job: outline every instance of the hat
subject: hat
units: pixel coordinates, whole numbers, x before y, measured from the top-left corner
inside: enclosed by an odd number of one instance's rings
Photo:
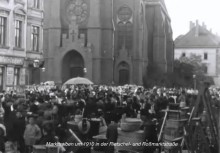
[[[37,118],[38,116],[38,115],[31,112],[27,112],[27,117],[30,118],[30,117]]]
[[[49,94],[50,97],[54,97],[55,95],[56,94],[52,92],[50,93]]]

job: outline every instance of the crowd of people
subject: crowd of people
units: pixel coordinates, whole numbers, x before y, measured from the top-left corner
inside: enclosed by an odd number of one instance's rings
[[[19,95],[12,91],[8,93],[2,92],[0,96],[0,151],[5,152],[13,150],[17,150],[23,153],[30,153],[33,149],[33,145],[40,144],[44,145],[48,142],[66,142],[71,141],[69,135],[67,122],[73,119],[76,115],[82,114],[83,118],[91,119],[92,118],[102,118],[107,128],[107,138],[112,141],[117,142],[117,131],[115,127],[120,120],[122,115],[126,114],[127,117],[136,118],[138,115],[145,116],[144,121],[146,124],[142,127],[145,131],[145,137],[147,141],[153,142],[157,142],[157,136],[163,117],[161,110],[166,109],[169,103],[173,103],[180,104],[180,107],[191,106],[195,101],[198,92],[191,89],[171,89],[155,87],[151,89],[146,89],[141,86],[129,85],[121,86],[81,85],[76,85],[60,88],[53,86],[48,87],[48,86],[41,85],[39,86],[30,87],[25,90],[25,94]],[[83,141],[88,141],[93,138],[88,133],[79,138]],[[71,147],[61,147],[59,152],[71,152]],[[212,95],[218,100],[219,96],[216,91],[212,90]],[[151,152],[157,148],[148,147],[145,152]],[[113,152],[114,148],[110,148],[105,152]]]

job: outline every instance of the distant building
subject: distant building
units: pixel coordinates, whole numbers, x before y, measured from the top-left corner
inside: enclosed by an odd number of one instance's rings
[[[38,83],[39,81],[40,72],[36,73],[33,67],[33,60],[38,59],[36,60],[42,61],[43,41],[43,5],[43,0],[0,0],[0,90],[4,90],[15,89],[19,90],[26,84],[35,82],[33,80],[38,78]]]
[[[80,76],[84,76],[90,79],[96,84],[137,84],[141,86],[143,77],[147,72],[148,65],[156,65],[159,71],[165,72],[172,71],[173,67],[173,57],[174,59],[173,46],[172,31],[170,23],[170,19],[163,0],[44,0],[45,11],[44,26],[44,55],[46,71],[43,73],[44,81],[52,80],[59,84],[63,83],[70,78]]]
[[[217,35],[213,34],[211,30],[207,30],[207,28],[205,24],[199,25],[198,21],[195,22],[197,23],[190,22],[190,28],[189,32],[176,38],[175,43],[175,59],[177,59],[183,56],[189,57],[191,54],[200,55],[202,59],[202,63],[206,64],[205,65],[205,69],[204,70],[207,75],[213,77],[214,81],[216,85],[220,85],[220,37]]]

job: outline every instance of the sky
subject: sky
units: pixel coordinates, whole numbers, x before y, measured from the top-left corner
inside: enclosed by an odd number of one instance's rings
[[[197,19],[200,25],[204,22],[208,30],[212,29],[212,33],[220,35],[220,0],[164,0],[167,8],[168,13],[171,19],[171,24],[173,31],[173,39],[174,39],[180,35],[182,35],[186,34],[189,30],[189,25],[190,21],[196,22]]]

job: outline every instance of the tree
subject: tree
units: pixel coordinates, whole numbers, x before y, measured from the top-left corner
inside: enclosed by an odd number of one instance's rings
[[[206,67],[204,63],[202,63],[202,61],[201,56],[195,55],[196,54],[191,54],[190,57],[182,57],[178,60],[175,60],[174,65],[174,74],[178,76],[181,80],[182,78],[184,82],[184,86],[188,86],[191,84],[192,87],[194,81],[196,81],[196,82],[198,86],[203,82],[208,80],[212,85],[214,83],[213,79],[205,74],[205,67]],[[196,77],[194,78],[193,79],[193,74]]]
[[[213,84],[213,79],[205,74],[204,69],[205,71],[205,66],[202,62],[201,56],[200,56],[192,54],[191,55],[190,57],[182,57],[179,59],[174,61],[174,68],[172,73],[163,73],[156,71],[156,67],[150,66],[150,68],[148,68],[148,75],[144,77],[144,78],[143,82],[145,87],[151,87],[157,85],[157,86],[176,87],[182,87],[193,88],[195,80],[198,88],[203,80],[209,80],[210,83]],[[194,79],[193,76],[197,76]]]

